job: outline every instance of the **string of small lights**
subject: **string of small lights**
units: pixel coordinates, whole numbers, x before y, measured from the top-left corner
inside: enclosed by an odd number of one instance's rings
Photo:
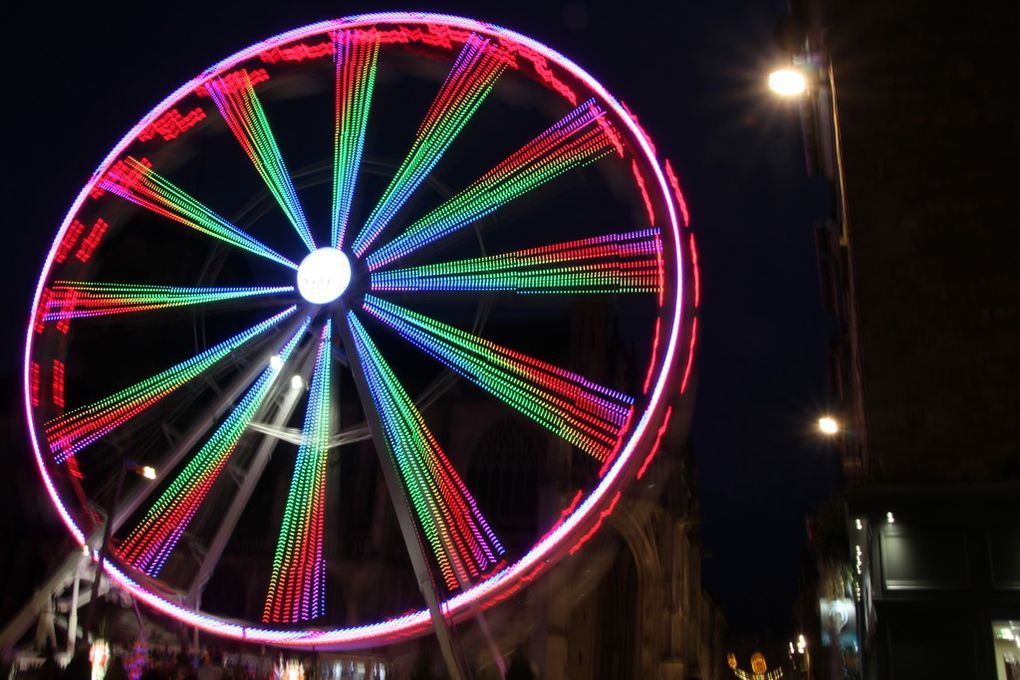
[[[578,375],[370,295],[365,295],[363,309],[430,356],[451,368],[478,386],[600,461],[607,460],[633,411],[633,399],[619,392],[596,384]]]
[[[307,318],[291,339],[263,372],[214,433],[164,491],[118,548],[119,555],[136,568],[153,577],[158,575],[167,559],[226,465],[250,422],[260,410],[282,372],[287,361],[303,337],[311,319]]]
[[[361,257],[411,195],[422,183],[491,90],[496,80],[506,67],[506,55],[489,40],[470,34],[441,88],[423,119],[411,148],[352,244],[353,253]]]
[[[331,425],[330,408],[332,357],[332,321],[327,321],[323,326],[309,392],[309,397],[302,434],[302,441],[298,451],[272,565],[272,570],[263,612],[263,622],[293,623],[315,619],[325,614],[325,568],[323,550],[326,468]]]
[[[231,131],[308,249],[312,251],[316,249],[315,243],[289,173],[287,169],[275,138],[247,71],[243,69],[224,76],[210,80],[205,87]]]
[[[55,281],[51,289],[52,293],[46,302],[46,311],[43,316],[44,321],[95,317],[156,310],[250,298],[292,292],[294,286],[258,287],[180,287],[156,285],[78,281]]]
[[[571,169],[591,163],[610,153],[618,143],[609,123],[604,120],[605,112],[589,99],[577,107],[538,136],[502,161],[468,187],[413,223],[399,236],[370,254],[365,260],[369,269],[373,271],[486,216],[513,200]]]
[[[355,186],[361,162],[365,134],[375,81],[379,49],[378,35],[374,32],[338,30],[334,35],[336,65],[333,194],[331,242],[334,248],[342,248],[345,239]]]
[[[130,156],[114,164],[100,183],[100,188],[195,230],[252,253],[274,261],[296,270],[296,264],[230,223],[155,171],[147,159],[139,159]]]
[[[56,462],[61,463],[117,428],[210,368],[253,339],[272,328],[297,309],[293,306],[212,347],[193,357],[91,404],[76,408],[44,424],[48,444]]]
[[[525,294],[558,293],[596,294],[617,293],[658,293],[661,288],[662,272],[661,245],[658,228],[607,235],[483,257],[375,272],[370,275],[370,290],[377,291],[503,291]]]
[[[454,590],[496,566],[505,551],[479,510],[475,501],[425,423],[423,418],[368,334],[352,312],[348,312],[348,321],[374,404],[379,414],[392,460],[402,479],[405,493],[417,517],[426,542],[430,546],[447,589]]]

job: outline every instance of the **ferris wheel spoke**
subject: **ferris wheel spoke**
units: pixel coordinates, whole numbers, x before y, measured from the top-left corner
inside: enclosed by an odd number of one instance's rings
[[[419,349],[531,419],[602,462],[610,458],[622,432],[626,429],[632,415],[634,400],[625,394],[596,384],[579,375],[507,348],[480,337],[367,294],[363,304],[364,310]]]
[[[426,114],[410,150],[352,244],[353,251],[359,258],[386,227],[397,212],[427,177],[456,137],[490,92],[496,80],[506,67],[507,58],[502,49],[487,39],[471,34],[465,43],[443,85]]]
[[[152,169],[151,164],[145,158],[139,159],[130,156],[112,166],[99,184],[99,188],[211,237],[296,270],[298,265],[273,250],[220,216]]]
[[[334,248],[342,248],[345,239],[355,186],[360,167],[366,129],[373,91],[379,50],[379,42],[377,33],[352,30],[338,30],[334,37],[336,66],[333,195],[331,242]]]
[[[595,294],[658,293],[662,286],[662,248],[658,228],[612,234],[510,252],[502,254],[398,269],[386,269],[370,273],[370,290],[374,292],[415,292],[430,291],[463,292],[497,291],[524,294]]]
[[[422,416],[357,318],[349,312],[348,322],[374,408],[382,425],[391,463],[400,475],[402,486],[400,491],[417,518],[419,535],[431,550],[446,589],[451,591],[474,581],[497,566],[505,551],[478,508],[467,488],[426,425]]]
[[[285,323],[280,324],[272,340],[248,356],[242,358],[249,364],[225,382],[217,398],[192,419],[192,423],[169,448],[154,463],[155,470],[172,471],[207,438],[218,422],[235,407],[237,403],[263,372],[265,366],[278,362],[275,358],[282,352],[294,332],[304,323],[304,319],[295,315]],[[126,492],[112,518],[110,531],[116,533],[148,500],[156,490],[156,484],[137,484]],[[255,431],[255,422],[249,425]]]
[[[611,125],[605,118],[605,112],[589,99],[490,170],[468,187],[413,223],[399,236],[370,254],[366,259],[369,269],[373,271],[444,237],[494,212],[502,206],[570,170],[593,162],[617,149],[622,155],[622,145]]]
[[[74,409],[45,423],[44,428],[47,441],[56,463],[61,463],[124,424],[193,379],[202,374],[234,352],[272,328],[296,310],[293,306],[216,345],[193,357],[94,403]]]
[[[322,330],[309,392],[309,398],[302,435],[302,443],[299,447],[272,566],[272,570],[263,613],[263,622],[294,623],[316,619],[325,613],[325,569],[323,547],[325,512],[325,488],[330,432],[330,409],[332,353],[331,346],[332,322],[327,320]]]
[[[287,361],[303,337],[311,319],[307,318],[277,355],[278,361],[270,362],[225,420],[168,486],[117,549],[120,557],[150,576],[157,576],[226,465],[250,422],[263,407],[267,397],[272,391]]]
[[[247,71],[242,69],[226,76],[212,79],[205,86],[224,120],[309,251],[317,249],[290,174],[285,164],[273,133]]]
[[[47,300],[43,320],[47,321],[97,317],[243,300],[294,292],[294,286],[260,287],[180,287],[156,285],[78,281],[56,281],[51,288],[51,295]]]

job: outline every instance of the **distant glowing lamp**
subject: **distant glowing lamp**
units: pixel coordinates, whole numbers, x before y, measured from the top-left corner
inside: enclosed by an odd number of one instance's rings
[[[888,511],[886,515],[887,521],[890,525],[891,524],[895,523],[895,519],[894,514],[890,511],[889,513]]]
[[[274,356],[270,357],[269,364],[270,368],[277,371],[283,367],[284,362],[281,356],[277,355],[272,355]]]
[[[145,478],[151,480],[155,480],[157,475],[154,467],[146,465],[141,467],[141,475]]]
[[[823,416],[818,419],[818,427],[820,432],[826,435],[831,436],[839,433],[840,429],[839,423],[833,416]]]
[[[807,80],[803,72],[798,69],[790,67],[784,67],[771,72],[768,77],[768,85],[771,91],[785,97],[794,97],[803,94],[807,89]]]
[[[758,675],[761,675],[766,673],[768,669],[764,655],[760,652],[754,652],[751,657],[751,668],[753,672]]]
[[[300,375],[295,375],[291,377],[290,385],[291,389],[296,390],[302,388],[304,384],[302,379]]]

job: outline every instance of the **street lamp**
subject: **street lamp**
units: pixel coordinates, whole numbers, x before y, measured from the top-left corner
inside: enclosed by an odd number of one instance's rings
[[[838,421],[832,415],[824,415],[819,417],[817,423],[819,431],[826,436],[833,436],[839,433],[841,429]]]
[[[787,66],[772,71],[768,77],[768,85],[770,90],[775,93],[785,97],[794,97],[802,95],[807,91],[808,85],[807,79],[803,71],[797,68]]]
[[[157,472],[154,467],[146,465],[140,465],[133,461],[123,460],[118,475],[113,496],[101,534],[98,552],[96,569],[93,581],[92,594],[89,602],[83,636],[87,636],[92,627],[93,620],[100,587],[104,561],[109,549],[110,537],[110,527],[115,517],[125,475],[129,471],[136,473],[148,480],[156,480]],[[87,555],[88,547],[87,542],[83,547],[83,552]]]

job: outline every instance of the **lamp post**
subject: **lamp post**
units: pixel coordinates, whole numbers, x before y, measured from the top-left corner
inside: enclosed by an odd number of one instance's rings
[[[117,478],[113,495],[101,533],[91,597],[89,603],[82,635],[86,639],[92,628],[101,582],[105,558],[109,550],[110,537],[110,526],[116,514],[125,476],[128,471],[134,472],[149,480],[153,480],[157,477],[155,468],[147,465],[141,465],[129,460],[124,460],[121,465]]]

